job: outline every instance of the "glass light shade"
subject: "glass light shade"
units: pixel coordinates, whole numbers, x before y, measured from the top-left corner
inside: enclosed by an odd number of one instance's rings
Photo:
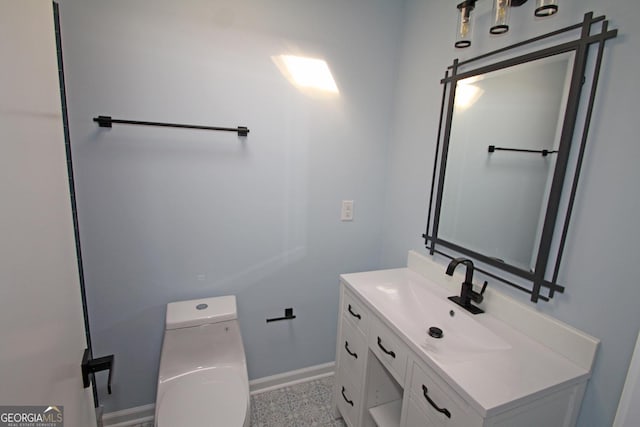
[[[474,8],[474,2],[470,1],[465,1],[456,6],[459,10],[459,17],[457,27],[457,32],[455,46],[457,48],[465,48],[471,46],[472,20],[471,12]]]
[[[550,16],[558,12],[558,0],[536,0],[536,8],[534,13],[536,17],[545,17]]]
[[[503,34],[509,31],[509,17],[511,6],[511,0],[493,0],[493,10],[492,14],[493,20],[492,25],[490,29],[490,34]]]

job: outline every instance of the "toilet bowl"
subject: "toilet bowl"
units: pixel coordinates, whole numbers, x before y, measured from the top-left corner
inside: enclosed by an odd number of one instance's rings
[[[235,296],[220,297],[168,303],[167,308],[164,338],[162,348],[158,380],[155,414],[155,427],[248,427],[250,422],[249,409],[249,388],[245,354],[237,317]]]

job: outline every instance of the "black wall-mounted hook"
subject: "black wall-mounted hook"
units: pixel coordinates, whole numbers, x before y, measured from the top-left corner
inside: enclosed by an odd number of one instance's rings
[[[108,394],[112,394],[112,388],[111,390],[114,361],[114,355],[110,355],[97,358],[92,358],[88,347],[84,352],[81,365],[83,384],[84,388],[89,388],[91,381],[90,374],[94,374],[101,371],[107,370],[109,371],[107,388]]]
[[[267,318],[266,321],[268,323],[276,321],[287,320],[295,319],[296,317],[293,313],[293,308],[285,308],[285,310],[284,317],[272,318]]]

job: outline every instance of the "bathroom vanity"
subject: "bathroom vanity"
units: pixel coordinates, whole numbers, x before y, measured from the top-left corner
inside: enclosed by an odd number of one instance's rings
[[[341,275],[341,286],[334,397],[336,415],[341,415],[348,426],[408,427],[441,426],[479,427],[484,426],[574,426],[598,346],[596,339],[488,288],[482,307],[486,313],[473,316],[446,298],[459,292],[462,276],[450,278],[444,274],[444,267],[417,253],[409,252],[408,268]]]

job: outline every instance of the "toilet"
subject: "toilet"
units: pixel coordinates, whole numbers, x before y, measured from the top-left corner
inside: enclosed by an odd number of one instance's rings
[[[168,303],[167,307],[164,338],[162,348],[158,380],[155,413],[155,427],[248,427],[250,422],[249,407],[249,388],[245,354],[237,317],[235,296],[219,297]]]

